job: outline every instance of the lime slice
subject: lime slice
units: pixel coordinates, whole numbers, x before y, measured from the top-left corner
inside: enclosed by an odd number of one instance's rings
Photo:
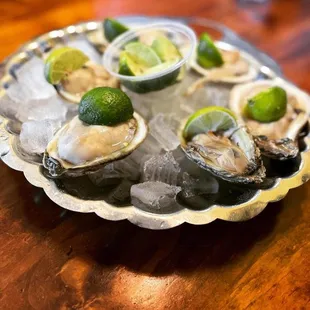
[[[224,131],[236,126],[237,124],[236,118],[234,114],[229,110],[225,108],[216,106],[211,106],[199,110],[190,116],[183,130],[183,137],[188,140],[192,139],[192,137],[196,135],[201,133],[205,133],[209,131]]]
[[[245,112],[248,117],[260,122],[270,122],[277,121],[285,115],[287,107],[287,95],[284,89],[280,87],[275,86],[268,89],[259,93],[252,98],[249,99],[247,104],[245,108]]]
[[[83,52],[77,49],[69,47],[62,47],[51,51],[51,52],[45,62],[44,72],[46,80],[50,83],[55,85],[59,83],[66,75],[82,67],[89,59]]]
[[[112,126],[126,121],[132,118],[134,112],[132,104],[130,99],[124,92],[117,88],[103,87],[99,87],[91,90],[86,93],[82,98],[79,105],[79,118],[84,122],[90,125],[99,125]]]
[[[160,58],[152,48],[140,42],[131,42],[125,46],[125,50],[132,58],[136,63],[142,66],[148,67],[152,67],[160,64],[161,62]]]
[[[221,55],[219,51],[210,37],[207,33],[203,33],[200,37],[200,39],[197,50],[197,60],[199,65],[207,69],[209,68],[222,66],[224,62]]]
[[[114,19],[108,18],[106,18],[103,23],[104,32],[105,38],[109,41],[107,42],[112,42],[116,37],[125,32],[128,30],[128,27],[120,23]]]
[[[164,62],[169,61],[178,60],[182,58],[182,56],[180,52],[177,48],[166,36],[162,35],[158,35],[154,41],[153,42],[151,46],[153,49],[157,54],[163,63]]]

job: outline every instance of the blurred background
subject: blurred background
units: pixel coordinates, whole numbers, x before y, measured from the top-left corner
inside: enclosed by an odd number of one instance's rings
[[[258,47],[268,53],[278,61],[283,68],[285,75],[301,87],[310,91],[304,78],[310,66],[310,0],[180,0],[169,1],[165,0],[149,1],[125,0],[73,0],[69,1],[57,0],[0,0],[0,6],[1,26],[0,39],[2,43],[0,51],[0,61],[17,49],[19,45],[36,36],[45,32],[79,22],[92,19],[102,19],[107,16],[115,16],[132,14],[147,15],[193,16],[210,18],[221,22],[232,29]]]

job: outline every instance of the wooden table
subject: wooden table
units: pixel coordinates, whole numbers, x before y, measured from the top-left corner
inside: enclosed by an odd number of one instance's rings
[[[232,223],[217,221],[205,226],[193,226],[186,224],[167,231],[149,231],[135,226],[126,221],[118,222],[105,221],[92,214],[79,214],[64,210],[50,201],[41,190],[30,186],[21,173],[12,170],[0,163],[0,309],[87,309],[273,309],[310,309],[310,183],[289,192],[286,198],[278,203],[270,204],[261,215],[248,222]],[[200,16],[211,18],[224,23],[252,42],[272,55],[282,66],[287,77],[310,93],[310,0],[288,0],[270,1],[262,5],[245,5],[242,1],[212,0],[191,1],[185,0],[176,1],[96,0],[91,1],[81,0],[62,1],[58,0],[1,0],[0,7],[1,24],[0,39],[0,60],[14,51],[20,44],[38,34],[84,20],[120,14],[157,14]]]

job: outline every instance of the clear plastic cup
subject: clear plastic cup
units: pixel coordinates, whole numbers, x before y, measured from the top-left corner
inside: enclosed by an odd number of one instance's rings
[[[103,64],[108,72],[112,75],[118,78],[125,87],[137,93],[148,93],[148,92],[161,90],[176,83],[176,78],[183,66],[185,71],[188,67],[186,65],[195,49],[197,42],[196,36],[193,30],[187,26],[183,24],[175,22],[162,22],[148,25],[130,30],[117,37],[106,49],[103,58]],[[118,73],[119,67],[119,56],[121,52],[127,44],[142,37],[145,39],[150,39],[150,46],[152,37],[155,38],[157,32],[163,34],[176,45],[182,55],[182,57],[179,61],[159,72],[152,73],[147,75],[133,76],[122,75]]]

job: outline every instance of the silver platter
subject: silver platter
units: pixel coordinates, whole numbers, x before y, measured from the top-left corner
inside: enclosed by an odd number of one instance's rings
[[[41,166],[32,158],[23,153],[19,146],[18,128],[20,124],[3,114],[0,118],[0,156],[4,163],[15,170],[22,171],[27,179],[32,185],[42,188],[50,199],[63,208],[73,211],[85,213],[93,212],[104,219],[116,221],[126,219],[139,226],[150,229],[168,229],[179,225],[185,222],[197,225],[206,224],[218,219],[230,221],[242,221],[250,219],[259,214],[266,206],[270,202],[278,201],[284,197],[290,189],[297,187],[309,180],[310,176],[310,138],[305,136],[304,140],[306,145],[301,155],[299,170],[285,178],[277,178],[271,188],[258,190],[248,201],[228,206],[215,205],[200,211],[184,208],[176,212],[163,214],[147,212],[130,205],[121,207],[114,206],[103,200],[84,200],[70,195],[60,190],[53,181],[46,178],[41,172]],[[101,22],[95,21],[90,21],[47,33],[22,46],[18,51],[6,59],[1,65],[0,69],[3,76],[1,80],[0,97],[5,96],[6,90],[14,79],[14,69],[28,61],[35,55],[41,57],[43,52],[59,43],[64,43],[79,36],[86,36],[94,40],[101,35]],[[193,19],[181,18],[177,21],[214,30],[221,34],[221,41],[228,46],[235,46],[251,54],[255,59],[255,66],[259,67],[261,74],[268,78],[283,79],[279,66],[267,55],[263,53],[239,37],[229,29],[222,25],[205,19]],[[167,18],[123,17],[122,21],[132,26]],[[292,84],[290,84],[305,96],[309,96]]]

